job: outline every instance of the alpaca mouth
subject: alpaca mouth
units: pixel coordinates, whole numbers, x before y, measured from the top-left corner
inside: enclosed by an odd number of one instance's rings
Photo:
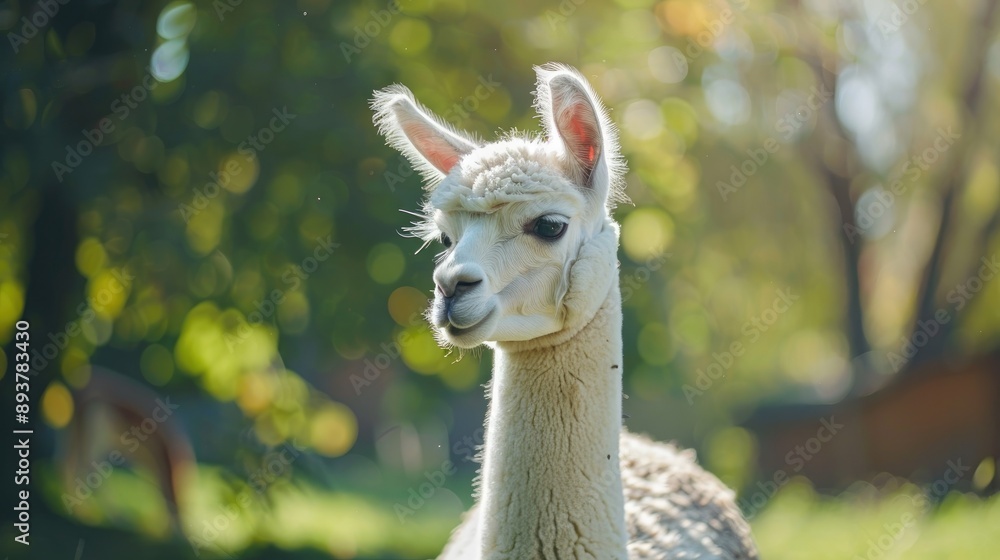
[[[468,326],[462,327],[457,326],[452,318],[448,316],[448,323],[445,327],[446,333],[453,337],[461,337],[469,334],[475,331],[488,322],[494,314],[497,309],[493,308],[481,319],[473,324]]]

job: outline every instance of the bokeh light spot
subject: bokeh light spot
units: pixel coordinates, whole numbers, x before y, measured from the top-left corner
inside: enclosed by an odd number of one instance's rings
[[[278,306],[278,310],[277,317],[279,326],[284,333],[291,334],[299,334],[305,332],[309,324],[310,318],[310,310],[309,301],[305,294],[301,291],[286,292],[284,299]]]
[[[724,482],[735,488],[741,488],[747,481],[753,460],[757,450],[754,436],[746,429],[736,426],[719,429],[709,438],[706,450],[706,460],[712,471],[722,478]]]
[[[651,50],[648,56],[648,63],[650,71],[654,78],[661,82],[671,84],[680,82],[687,76],[689,69],[688,61],[684,54],[679,50],[670,46],[662,46]]]
[[[319,453],[331,457],[339,457],[351,449],[357,437],[357,420],[352,410],[343,404],[331,402],[322,406],[314,415],[310,424],[310,442],[313,448]]]
[[[66,386],[56,380],[48,386],[42,396],[42,412],[46,423],[55,428],[62,428],[66,426],[72,418],[74,410],[73,398]]]
[[[420,54],[427,48],[430,43],[432,36],[431,28],[423,21],[412,19],[402,19],[391,31],[389,37],[389,42],[394,51],[399,54],[403,54],[411,56]]]
[[[471,359],[462,359],[454,362],[450,362],[441,370],[440,375],[441,379],[451,388],[457,390],[465,390],[470,388],[475,384],[478,379],[478,361]]]
[[[438,345],[431,331],[425,326],[406,328],[399,336],[399,344],[402,350],[402,356],[407,366],[417,373],[426,374],[435,374],[445,365],[445,353]]]
[[[381,243],[372,248],[367,258],[367,269],[371,278],[378,283],[383,284],[391,284],[399,279],[403,273],[405,268],[405,259],[402,252],[399,247],[391,243]]]
[[[249,415],[254,416],[264,411],[272,404],[276,392],[271,376],[258,372],[249,372],[240,380],[239,391],[236,401],[243,411]]]
[[[159,344],[152,344],[145,349],[140,358],[140,369],[144,378],[152,384],[158,386],[163,386],[167,384],[173,376],[174,370],[173,358],[171,352],[166,348]]]
[[[401,286],[393,291],[388,300],[389,313],[397,324],[404,327],[413,327],[423,323],[422,313],[427,307],[429,298],[422,291],[410,286]]]
[[[750,98],[746,90],[739,82],[729,79],[716,79],[708,82],[704,88],[704,95],[709,108],[712,113],[720,122],[730,125],[742,124],[750,118]]]
[[[996,461],[991,456],[983,459],[977,467],[973,474],[973,486],[980,490],[985,489],[993,480],[996,475]]]
[[[200,97],[194,105],[192,117],[195,123],[200,127],[206,129],[214,128],[218,126],[223,122],[228,111],[228,97],[223,93],[214,90],[205,93]]]
[[[106,318],[113,319],[121,313],[129,294],[131,287],[131,276],[127,269],[121,268],[113,270],[104,270],[91,278],[88,288],[88,296],[90,305],[97,314]]]
[[[95,238],[91,237],[83,240],[76,249],[75,258],[77,268],[85,277],[90,278],[102,270],[107,261],[107,254],[102,244]]]
[[[83,388],[88,383],[90,378],[89,355],[85,344],[82,344],[72,336],[68,345],[62,352],[61,356],[60,369],[63,374],[63,376],[70,385],[76,388]],[[63,332],[68,336],[69,330]],[[80,333],[74,329],[74,332]]]
[[[642,99],[629,104],[624,111],[623,123],[626,131],[637,138],[645,140],[656,138],[663,131],[663,117],[658,105],[650,100]]]
[[[259,164],[256,157],[245,157],[233,152],[220,162],[218,172],[220,179],[220,186],[231,192],[242,194],[249,190],[255,183],[259,174]]]
[[[163,38],[168,40],[175,39],[188,35],[193,28],[197,18],[197,12],[193,4],[186,2],[172,2],[166,6],[160,14],[157,23],[157,33]]]
[[[674,222],[665,211],[655,207],[642,207],[631,212],[625,217],[622,227],[622,244],[625,252],[634,262],[644,262],[663,253],[672,243],[674,236]]]
[[[0,282],[0,325],[5,325],[12,326],[21,315],[23,311],[24,303],[24,293],[22,287],[18,283],[11,281]]]
[[[151,72],[156,79],[161,82],[170,82],[181,76],[187,66],[190,55],[186,41],[182,39],[176,39],[165,42],[154,51],[151,61]]]

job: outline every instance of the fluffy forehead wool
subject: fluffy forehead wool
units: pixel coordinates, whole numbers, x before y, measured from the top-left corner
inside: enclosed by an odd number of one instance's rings
[[[563,166],[558,154],[550,145],[535,139],[513,138],[482,146],[466,156],[441,183],[431,191],[423,207],[425,218],[423,222],[415,224],[411,231],[425,240],[437,236],[437,228],[432,218],[436,212],[493,213],[512,203],[528,203],[537,208],[547,207],[562,208],[574,215],[585,207],[585,194],[561,172]]]

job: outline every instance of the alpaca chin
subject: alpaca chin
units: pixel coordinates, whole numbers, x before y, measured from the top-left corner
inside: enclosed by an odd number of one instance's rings
[[[458,327],[451,323],[439,328],[440,335],[450,344],[459,348],[468,349],[474,348],[493,338],[499,318],[496,308],[492,308],[485,316],[466,327]]]

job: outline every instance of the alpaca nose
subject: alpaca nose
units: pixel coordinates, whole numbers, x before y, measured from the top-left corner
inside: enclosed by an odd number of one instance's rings
[[[477,271],[466,268],[452,274],[435,274],[436,291],[443,297],[447,299],[455,298],[471,291],[482,284],[482,275]]]

